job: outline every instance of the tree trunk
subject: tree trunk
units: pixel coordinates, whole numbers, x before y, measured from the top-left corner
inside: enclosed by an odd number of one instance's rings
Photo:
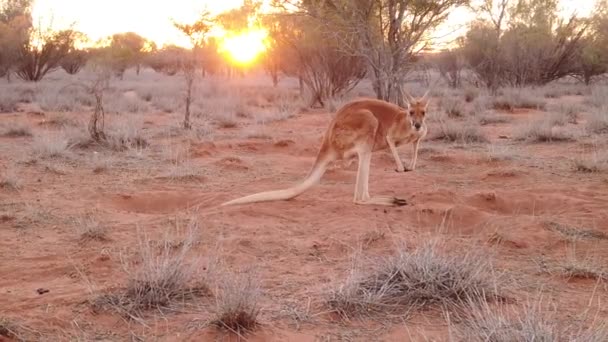
[[[188,71],[187,72],[186,79],[187,89],[185,109],[185,115],[183,124],[184,128],[185,129],[191,129],[190,114],[190,110],[192,99],[192,89],[194,78],[194,74],[195,70],[190,70]]]

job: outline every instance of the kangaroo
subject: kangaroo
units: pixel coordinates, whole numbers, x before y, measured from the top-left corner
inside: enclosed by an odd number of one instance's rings
[[[407,206],[407,200],[390,196],[383,196],[371,197],[369,193],[369,177],[372,152],[389,148],[396,163],[396,172],[413,171],[416,166],[419,143],[428,134],[425,119],[429,102],[428,91],[420,98],[412,98],[409,94],[405,93],[407,109],[385,101],[373,99],[360,99],[349,102],[339,109],[324,135],[323,141],[315,161],[308,175],[301,183],[286,189],[258,193],[225,202],[221,206],[269,201],[288,200],[298,196],[319,182],[331,162],[358,157],[358,167],[354,195],[354,203],[360,205]],[[405,168],[398,154],[397,146],[406,143],[413,143],[413,155],[409,167]]]

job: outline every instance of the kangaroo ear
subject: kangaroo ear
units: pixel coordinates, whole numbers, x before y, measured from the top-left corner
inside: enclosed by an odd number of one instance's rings
[[[428,106],[430,101],[430,100],[429,96],[430,90],[427,90],[424,94],[421,100],[425,105],[425,111]]]
[[[430,92],[430,90],[427,90],[424,94],[421,99],[422,100],[426,102],[428,102],[429,99],[428,96]]]
[[[405,90],[401,91],[403,92],[404,99],[405,99],[407,103],[411,105],[416,100]]]

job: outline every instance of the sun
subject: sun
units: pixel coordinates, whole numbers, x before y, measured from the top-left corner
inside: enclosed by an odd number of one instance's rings
[[[237,33],[226,32],[221,39],[219,49],[220,52],[225,53],[231,62],[242,66],[249,65],[255,62],[257,58],[265,52],[267,48],[267,44],[268,32],[263,29],[247,29],[249,30]]]

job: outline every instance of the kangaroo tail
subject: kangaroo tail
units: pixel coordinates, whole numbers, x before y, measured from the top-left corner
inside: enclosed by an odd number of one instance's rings
[[[288,200],[296,197],[318,183],[325,172],[329,163],[330,163],[332,159],[330,155],[320,155],[317,158],[311,170],[306,178],[301,183],[286,189],[262,192],[239,198],[221,204],[221,206],[269,201]]]

